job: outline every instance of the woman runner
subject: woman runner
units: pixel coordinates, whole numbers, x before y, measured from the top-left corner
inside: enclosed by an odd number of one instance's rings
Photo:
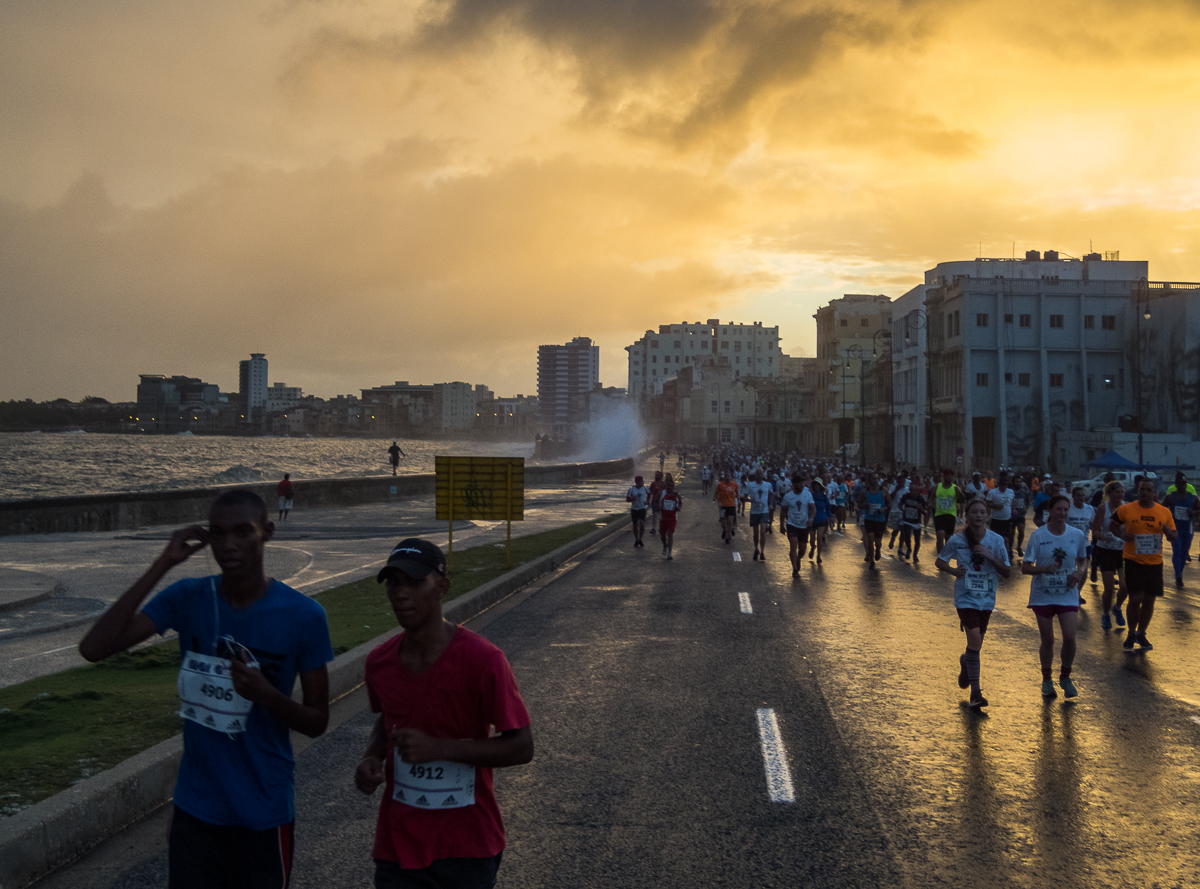
[[[1070,677],[1076,649],[1076,629],[1080,599],[1079,590],[1086,577],[1087,536],[1066,523],[1071,500],[1063,494],[1053,494],[1047,502],[1047,523],[1031,534],[1022,565],[1022,573],[1032,577],[1028,607],[1035,612],[1041,641],[1039,651],[1042,674],[1042,696],[1047,699],[1057,697],[1051,677],[1054,643],[1054,617],[1058,617],[1063,636],[1059,684],[1067,698],[1075,697],[1078,693]],[[1067,569],[1073,563],[1074,571]]]
[[[973,708],[987,707],[988,701],[983,697],[980,685],[980,653],[983,639],[995,605],[997,577],[1009,578],[1011,571],[1004,539],[985,527],[991,510],[983,499],[973,499],[966,508],[966,525],[962,532],[952,535],[935,562],[937,569],[955,576],[954,603],[967,639],[965,652],[960,657],[959,688],[971,688],[969,706]],[[950,567],[950,560],[956,561],[956,567]]]
[[[1121,607],[1127,597],[1125,586],[1123,562],[1124,541],[1112,533],[1110,526],[1116,509],[1124,504],[1124,490],[1119,481],[1110,481],[1103,490],[1105,499],[1097,508],[1092,527],[1095,543],[1094,558],[1103,583],[1101,627],[1106,631],[1112,628],[1114,617],[1118,626],[1126,626]],[[1114,584],[1117,599],[1114,605]]]
[[[810,561],[815,551],[817,564],[822,564],[822,555],[824,548],[831,507],[824,488],[819,480],[814,480],[811,486],[811,491],[816,512],[814,518],[813,526],[810,530],[809,542],[810,546],[809,557]]]

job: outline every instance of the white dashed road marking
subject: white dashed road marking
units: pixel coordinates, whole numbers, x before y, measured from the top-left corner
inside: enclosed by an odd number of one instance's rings
[[[746,614],[752,614],[752,608],[748,592],[739,592],[738,595],[741,613]]]
[[[792,782],[785,752],[774,709],[758,709],[757,715],[768,793],[771,801],[791,803],[795,801]]]
[[[741,562],[741,556],[740,552],[735,551],[732,553],[733,561],[737,562]]]

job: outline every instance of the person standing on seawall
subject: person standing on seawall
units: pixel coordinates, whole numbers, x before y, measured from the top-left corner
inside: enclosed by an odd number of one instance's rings
[[[394,440],[392,444],[388,449],[389,457],[393,475],[395,477],[398,473],[398,468],[401,456],[406,456],[402,450],[398,445],[397,441]]]
[[[289,512],[293,506],[294,487],[290,480],[290,473],[285,473],[283,478],[277,487],[278,507],[279,514],[277,519],[285,520]]]

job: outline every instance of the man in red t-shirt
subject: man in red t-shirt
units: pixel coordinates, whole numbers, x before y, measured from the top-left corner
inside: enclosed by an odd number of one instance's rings
[[[651,523],[650,532],[653,536],[658,533],[661,514],[661,506],[659,502],[659,498],[661,494],[665,489],[665,484],[663,480],[663,471],[657,471],[649,487],[651,510]]]
[[[492,768],[529,763],[534,751],[529,717],[507,660],[499,649],[473,632],[444,620],[441,602],[449,587],[442,550],[426,540],[405,539],[394,548],[377,579],[385,584],[389,601],[403,631],[378,647],[366,658],[365,677],[372,711],[380,713],[355,776],[356,787],[368,795],[384,782],[373,851],[376,889],[418,885],[489,889],[494,885],[505,843],[504,827],[493,790]]]
[[[290,480],[290,473],[285,473],[284,477],[277,486],[277,491],[279,515],[279,520],[284,520],[293,505],[293,496],[294,492],[293,485]]]
[[[665,488],[659,496],[658,502],[661,512],[661,537],[663,544],[663,555],[669,560],[673,560],[673,537],[676,526],[677,516],[682,507],[682,497],[676,490],[672,474],[668,473],[665,480]]]

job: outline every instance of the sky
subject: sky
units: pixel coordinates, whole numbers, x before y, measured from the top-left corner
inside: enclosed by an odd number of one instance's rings
[[[266,352],[272,379],[325,397],[397,381],[485,383],[500,395],[536,393],[536,346],[588,335],[601,346],[601,381],[626,385],[626,346],[659,324],[714,318],[779,326],[786,353],[814,354],[816,308],[845,293],[904,294],[937,262],[1051,249],[1078,258],[1093,249],[1149,261],[1152,280],[1200,281],[1200,3],[1195,0],[831,0],[235,0],[106,0],[8,0],[0,15],[0,398],[133,400],[138,373],[188,374],[235,391],[239,359]]]

